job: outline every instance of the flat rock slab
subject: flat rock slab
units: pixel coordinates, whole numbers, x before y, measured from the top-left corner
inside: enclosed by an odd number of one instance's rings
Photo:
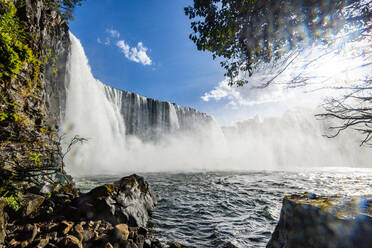
[[[276,248],[305,247],[309,248],[316,247],[328,247],[347,248],[356,247],[363,248],[372,247],[372,195],[364,196],[320,196],[311,193],[297,194],[284,197],[279,223],[278,223],[266,248]]]

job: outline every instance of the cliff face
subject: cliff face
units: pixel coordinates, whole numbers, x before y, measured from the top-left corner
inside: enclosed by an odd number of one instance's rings
[[[266,248],[283,248],[300,247],[315,248],[324,247],[351,248],[355,247],[362,248],[372,247],[372,196],[354,197],[331,196],[329,197],[317,196],[313,194],[303,194],[301,195],[291,195],[284,198],[279,222],[272,235],[272,237]]]
[[[68,51],[68,27],[62,18],[43,0],[15,0],[11,1],[4,1],[13,4],[16,8],[15,19],[20,22],[24,30],[26,46],[30,48],[34,56],[39,62],[24,64],[18,76],[7,77],[1,77],[1,84],[0,114],[4,117],[0,119],[0,167],[12,172],[12,168],[26,168],[36,166],[44,166],[57,165],[62,163],[58,153],[59,145],[55,140],[56,129],[55,125],[58,121],[59,109],[63,104],[64,97],[55,97],[64,91],[59,91],[64,82],[65,67]]]
[[[25,21],[30,24],[30,33],[34,34],[35,43],[34,44],[41,55],[44,66],[44,70],[41,76],[43,87],[43,94],[44,106],[47,113],[46,117],[47,117],[48,124],[54,127],[59,124],[65,108],[66,92],[66,66],[70,47],[69,32],[68,25],[56,11],[52,9],[45,2],[45,0],[26,0],[24,16]]]
[[[16,5],[16,16],[24,27],[27,45],[41,64],[24,63],[17,77],[1,78],[0,121],[0,160],[1,168],[27,167],[62,164],[59,154],[60,147],[56,139],[57,129],[65,118],[67,95],[70,84],[80,84],[81,92],[76,92],[80,101],[84,100],[86,106],[90,104],[89,99],[85,101],[84,87],[88,87],[87,80],[87,75],[80,75],[79,80],[70,80],[77,73],[71,73],[66,66],[81,68],[77,64],[68,64],[68,58],[71,51],[71,43],[67,24],[61,17],[50,5],[48,0],[3,0]],[[156,140],[162,135],[182,130],[194,130],[203,125],[208,125],[215,121],[210,116],[187,107],[181,107],[176,104],[144,97],[134,93],[119,90],[104,86],[103,91],[113,108],[119,107],[121,120],[113,120],[117,122],[123,121],[125,125],[125,135],[135,135],[143,141]],[[93,115],[99,118],[105,118],[105,113],[98,113],[96,109],[89,108]],[[73,109],[82,107],[71,103]],[[81,120],[81,116],[77,116],[77,121]],[[108,124],[115,126],[115,122]],[[82,61],[78,59],[78,63]]]
[[[117,104],[125,124],[125,129],[126,135],[133,135],[144,141],[152,140],[156,140],[163,135],[180,131],[194,130],[203,126],[208,125],[214,122],[213,118],[206,114],[188,107],[183,107],[169,102],[156,100],[139,95],[135,93],[120,90],[105,86],[106,95],[113,104]]]

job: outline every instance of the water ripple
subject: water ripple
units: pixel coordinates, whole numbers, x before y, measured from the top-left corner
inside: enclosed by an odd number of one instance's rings
[[[222,172],[169,174],[163,173],[145,174],[146,179],[150,182],[154,191],[159,197],[159,201],[150,223],[153,235],[164,241],[171,240],[178,241],[186,247],[231,247],[235,248],[252,247],[264,247],[268,241],[279,217],[282,199],[283,195],[306,191],[318,194],[369,194],[372,184],[372,169],[350,169],[344,170],[340,169],[334,170],[330,169],[310,170],[300,172],[268,171],[240,172]],[[112,182],[119,178],[111,176],[103,176],[91,178],[77,178],[77,185],[86,191],[99,184]]]

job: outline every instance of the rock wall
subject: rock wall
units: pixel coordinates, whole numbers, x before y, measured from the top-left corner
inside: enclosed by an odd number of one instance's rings
[[[24,14],[23,19],[31,25],[29,31],[33,34],[36,41],[34,45],[41,55],[42,61],[44,65],[44,70],[42,74],[42,81],[44,86],[43,97],[45,104],[49,124],[56,125],[59,123],[65,107],[66,92],[65,88],[66,82],[66,65],[70,48],[69,29],[67,24],[64,19],[43,0],[25,0],[25,9],[20,11]]]
[[[145,97],[132,92],[123,91],[107,86],[105,86],[106,95],[113,104],[118,104],[120,109],[121,114],[125,124],[125,129],[126,135],[134,135],[144,141],[152,140],[156,140],[163,135],[179,131],[184,131],[196,129],[202,126],[211,124],[215,120],[210,116],[188,107],[183,107],[176,104]]]
[[[317,248],[321,247],[336,248],[350,248],[354,247],[363,248],[372,247],[372,196],[354,197],[342,197],[340,196],[326,197],[306,193],[301,195],[291,195],[284,198],[279,222],[275,229],[269,242],[267,248],[284,248],[298,247]]]
[[[14,118],[0,119],[0,167],[10,172],[14,168],[61,164],[62,162],[58,153],[60,148],[56,138],[56,125],[59,120],[60,109],[63,109],[64,99],[62,88],[64,88],[65,68],[69,44],[68,28],[66,23],[50,5],[47,0],[13,0],[7,2],[14,3],[17,9],[16,15],[25,31],[27,45],[40,62],[40,69],[31,64],[26,63],[18,76],[9,79],[1,78],[2,82],[0,106],[0,112],[5,115],[10,112]],[[35,78],[35,70],[39,72]]]

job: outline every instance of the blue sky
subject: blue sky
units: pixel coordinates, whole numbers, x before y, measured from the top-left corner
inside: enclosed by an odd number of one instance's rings
[[[174,102],[180,105],[189,106],[206,111],[209,105],[200,98],[204,93],[212,89],[220,81],[224,79],[222,70],[217,61],[213,61],[210,53],[198,51],[193,43],[188,37],[190,30],[190,22],[183,12],[183,8],[192,2],[180,0],[131,1],[127,0],[88,0],[74,10],[74,19],[70,24],[70,31],[81,41],[89,61],[94,76],[103,82],[117,88],[135,92],[148,97]],[[133,47],[139,52],[141,48],[146,50],[147,59],[142,60],[131,51]],[[127,57],[123,50],[123,44],[129,48]],[[152,60],[150,65],[148,59]],[[142,46],[137,44],[141,42]]]

